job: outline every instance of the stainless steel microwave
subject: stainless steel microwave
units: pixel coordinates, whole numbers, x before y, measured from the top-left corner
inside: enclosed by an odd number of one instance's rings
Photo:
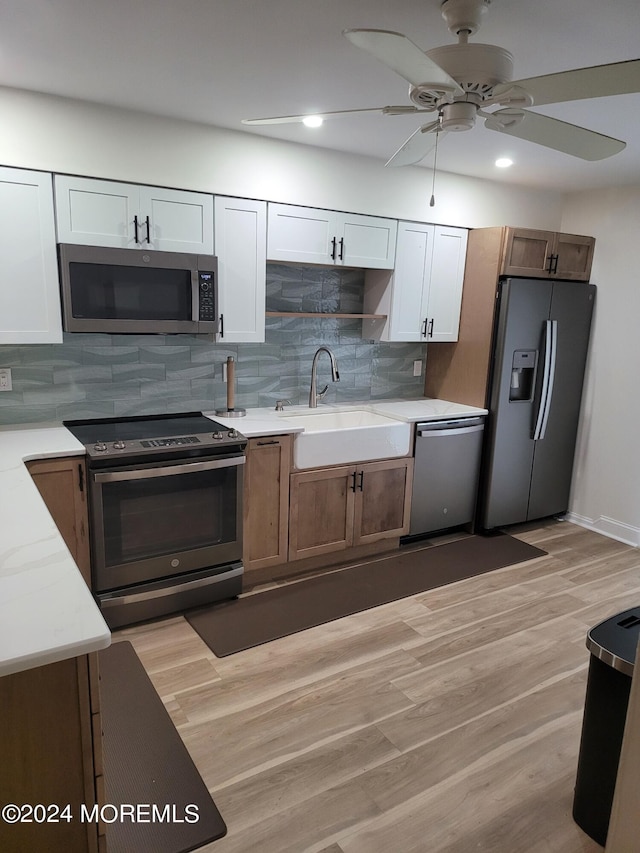
[[[74,332],[160,334],[189,333],[214,333],[218,331],[217,260],[214,256],[69,244],[58,244],[64,331]]]

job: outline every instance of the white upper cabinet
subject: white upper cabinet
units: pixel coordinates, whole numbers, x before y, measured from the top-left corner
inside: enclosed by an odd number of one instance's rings
[[[166,189],[59,175],[55,177],[55,195],[58,242],[125,248],[136,248],[213,255],[213,196],[205,193]]]
[[[336,212],[287,205],[270,203],[268,207],[267,246],[267,256],[268,260],[318,264],[333,264],[332,251],[332,241],[336,232]]]
[[[427,321],[427,340],[431,342],[450,342],[458,339],[462,295],[465,267],[468,230],[435,225],[429,294],[426,313]]]
[[[338,238],[338,254],[341,262],[347,266],[364,268],[394,269],[398,222],[394,220],[355,214],[338,214],[339,219]]]
[[[335,265],[364,268],[392,269],[394,264],[397,229],[397,220],[280,204],[270,203],[268,207],[268,235],[267,256],[269,260],[309,264]]]
[[[218,284],[220,327],[218,339],[222,342],[263,342],[265,338],[266,245],[266,202],[215,196],[214,204],[215,250],[218,260]]]
[[[63,338],[62,333],[51,174],[18,169],[0,168],[0,344],[61,343]]]
[[[372,271],[366,275],[364,309],[365,313],[386,315],[384,320],[364,320],[363,325],[363,336],[384,341],[409,341],[440,342],[457,340],[458,333],[468,231],[464,229],[410,222],[399,222],[395,270],[391,273]]]

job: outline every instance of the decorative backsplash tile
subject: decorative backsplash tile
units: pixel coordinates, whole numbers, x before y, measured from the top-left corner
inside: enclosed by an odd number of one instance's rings
[[[226,405],[226,388],[221,367],[229,355],[236,359],[236,405],[241,407],[274,406],[277,399],[289,399],[294,405],[307,403],[313,355],[322,344],[330,347],[338,360],[340,383],[330,383],[329,358],[321,357],[318,366],[319,385],[330,384],[324,401],[343,403],[372,399],[421,397],[425,375],[413,377],[413,361],[426,359],[426,345],[418,343],[380,343],[362,338],[360,319],[267,317],[265,344],[217,344],[203,336],[66,334],[62,345],[0,346],[0,367],[11,367],[13,391],[0,394],[0,424],[39,423],[67,419],[215,409]],[[363,305],[364,273],[360,270],[267,265],[267,310],[334,313],[360,313]]]

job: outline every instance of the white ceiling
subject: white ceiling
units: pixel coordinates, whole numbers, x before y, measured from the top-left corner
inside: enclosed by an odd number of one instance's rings
[[[335,119],[312,131],[298,124],[247,129],[240,119],[408,103],[406,82],[378,61],[349,43],[342,34],[344,28],[377,28],[402,32],[425,50],[454,42],[440,13],[440,0],[197,0],[0,0],[0,84],[95,101],[373,157],[385,161],[420,124],[418,116],[389,117],[377,114]],[[438,164],[442,170],[496,180],[569,190],[640,182],[640,93],[541,107],[538,111],[627,141],[627,149],[610,159],[590,163],[485,129],[480,121],[472,131],[448,134],[439,145]],[[471,40],[499,45],[514,53],[515,79],[640,57],[640,1],[631,0],[493,0],[478,34]],[[495,169],[494,159],[508,154],[516,163],[509,171]],[[431,168],[432,154],[421,165]]]

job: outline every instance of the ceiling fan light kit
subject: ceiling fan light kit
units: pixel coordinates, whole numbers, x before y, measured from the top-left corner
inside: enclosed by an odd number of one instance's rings
[[[469,42],[468,38],[477,32],[492,0],[443,0],[440,5],[442,16],[458,43],[423,50],[401,33],[374,29],[347,29],[342,33],[355,46],[373,56],[409,83],[409,99],[414,104],[325,112],[323,118],[352,115],[365,112],[376,112],[388,115],[436,112],[439,118],[415,130],[387,162],[386,166],[401,166],[419,163],[435,146],[433,134],[473,130],[478,115],[483,119],[487,129],[519,138],[582,159],[592,161],[614,156],[625,148],[623,141],[525,109],[582,99],[640,92],[640,59],[573,70],[513,81],[513,57],[509,51],[499,46]],[[242,120],[246,124],[274,124],[305,121],[304,115]],[[500,107],[491,112],[489,107]]]
[[[467,102],[455,102],[442,107],[440,126],[443,131],[452,131],[457,132],[469,130],[473,128],[475,124],[476,114],[476,108],[475,104]]]

